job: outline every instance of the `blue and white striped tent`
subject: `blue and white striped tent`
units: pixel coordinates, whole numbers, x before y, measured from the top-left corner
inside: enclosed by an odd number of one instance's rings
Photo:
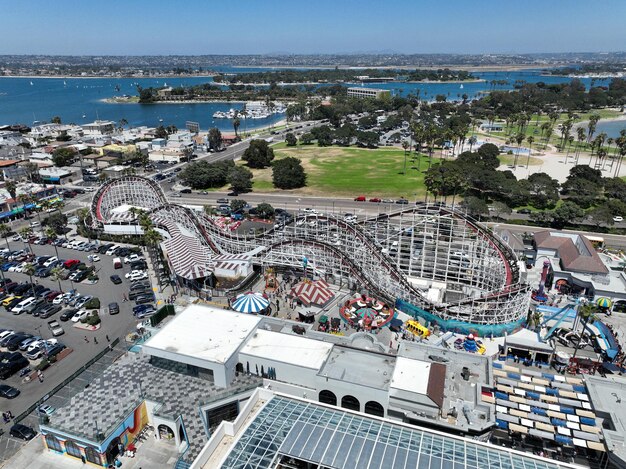
[[[245,294],[240,294],[235,300],[232,305],[232,308],[236,311],[244,313],[257,313],[265,309],[269,306],[269,301],[260,294],[258,293],[249,292]]]

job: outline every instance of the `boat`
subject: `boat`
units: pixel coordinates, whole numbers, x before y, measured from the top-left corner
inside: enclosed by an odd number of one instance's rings
[[[64,79],[64,83],[63,81],[64,86],[67,86],[67,84],[65,80]]]
[[[86,118],[86,114],[84,114],[83,113],[82,118]]]
[[[31,81],[30,80],[30,85],[32,86],[35,84]]]
[[[460,89],[463,89],[464,87],[464,86],[462,83],[460,86]]]

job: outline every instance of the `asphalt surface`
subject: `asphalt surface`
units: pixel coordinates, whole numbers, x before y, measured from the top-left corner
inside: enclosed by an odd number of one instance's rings
[[[128,266],[115,270],[112,264],[112,257],[100,254],[101,261],[95,264],[100,281],[93,285],[77,283],[73,285],[81,294],[99,297],[101,304],[100,315],[102,322],[99,331],[87,331],[73,327],[74,323],[70,321],[64,322],[59,321],[60,312],[47,319],[43,319],[26,314],[14,315],[0,307],[0,327],[40,335],[44,338],[52,337],[47,325],[48,320],[57,319],[64,329],[65,334],[56,338],[60,342],[73,349],[72,353],[44,371],[44,383],[34,380],[24,384],[18,374],[2,382],[20,389],[21,394],[13,400],[0,399],[3,413],[9,410],[16,416],[20,414],[32,404],[45,398],[50,391],[73,373],[78,370],[101,351],[108,347],[106,336],[112,341],[116,338],[123,340],[128,332],[135,330],[138,321],[132,314],[133,302],[123,302],[123,295],[128,292],[129,284],[123,274],[129,271]],[[89,253],[58,247],[59,257],[63,259],[79,259],[88,264],[87,257]],[[53,245],[31,245],[35,255],[57,255]],[[34,277],[33,281],[58,291],[58,282],[47,278],[39,278]],[[14,281],[21,282],[29,281],[28,275],[5,271],[4,275]],[[109,315],[107,305],[112,302],[117,302],[120,307],[120,313],[113,316]],[[123,278],[123,283],[115,286],[108,278],[114,273]],[[72,290],[72,282],[68,281],[60,281],[63,291]],[[10,242],[12,249],[24,249],[24,242]],[[1,423],[0,428],[8,433],[9,424]]]

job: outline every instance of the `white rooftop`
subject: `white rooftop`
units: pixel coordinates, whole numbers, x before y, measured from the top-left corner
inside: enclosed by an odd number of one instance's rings
[[[324,363],[333,347],[333,344],[306,338],[301,336],[281,333],[258,329],[250,338],[242,349],[240,353],[252,356],[298,366],[311,369],[319,370]]]
[[[174,355],[184,364],[185,360],[180,360],[181,356],[185,356],[200,360],[223,364],[234,354],[262,319],[258,316],[239,313],[202,305],[191,305],[177,315],[160,331],[146,342],[143,346],[145,352],[152,355],[152,350],[159,356],[164,356],[163,352]]]
[[[404,391],[420,394],[426,394],[430,373],[431,363],[402,357],[396,358],[396,365],[391,379],[390,387]]]

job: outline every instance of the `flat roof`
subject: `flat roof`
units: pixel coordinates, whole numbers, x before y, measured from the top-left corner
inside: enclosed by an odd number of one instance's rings
[[[318,375],[325,377],[359,385],[371,387],[377,389],[388,389],[396,358],[393,356],[361,350],[336,345],[333,349],[328,359]]]
[[[296,335],[282,333],[258,329],[250,338],[242,349],[240,353],[265,359],[303,367],[306,368],[320,370],[334,345],[332,344]]]
[[[185,310],[178,314],[162,329],[147,341],[143,346],[146,353],[150,354],[150,350],[156,350],[182,356],[186,356],[202,360],[223,364],[233,355],[256,327],[261,320],[259,316],[244,314],[203,305],[190,305]]]
[[[396,364],[391,381],[390,387],[413,393],[423,394],[427,394],[430,373],[431,363],[402,357],[396,358]]]

